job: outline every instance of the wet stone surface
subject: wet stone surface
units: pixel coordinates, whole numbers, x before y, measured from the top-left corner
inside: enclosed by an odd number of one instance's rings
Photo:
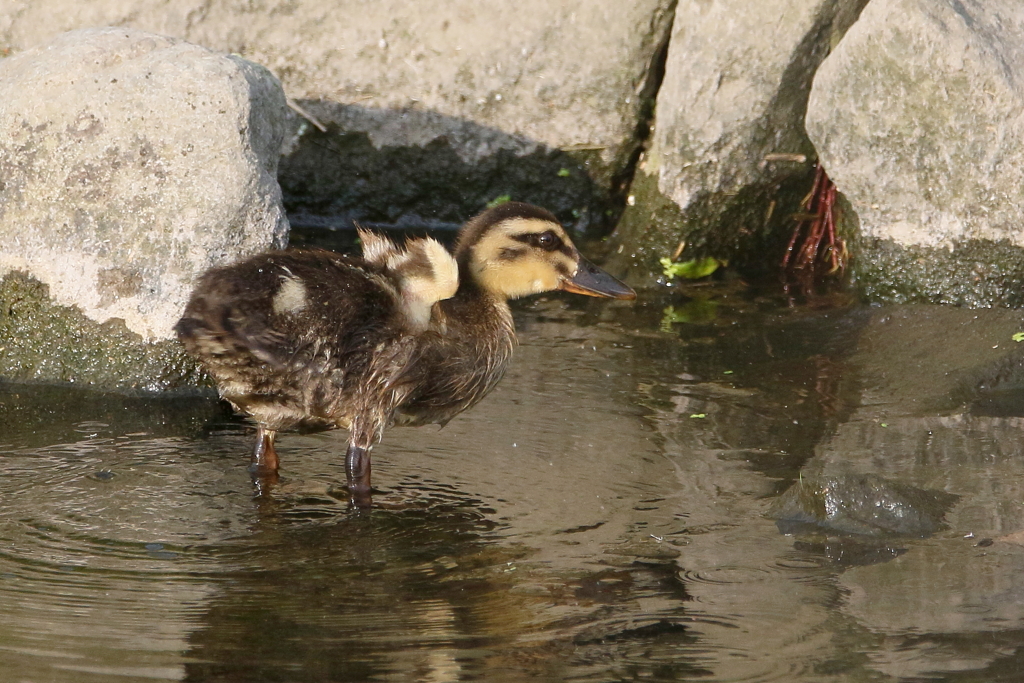
[[[943,528],[943,517],[957,500],[958,496],[941,491],[930,491],[890,481],[871,475],[851,475],[812,480],[802,478],[777,499],[769,514],[778,521],[781,530],[794,529],[801,524],[812,524],[843,533],[883,536],[887,535],[928,536]]]
[[[366,515],[346,510],[342,433],[281,434],[282,482],[256,496],[245,466],[254,431],[209,397],[137,398],[56,387],[0,384],[0,657],[8,680],[93,681],[621,681],[1017,681],[1024,662],[1024,502],[1024,385],[1018,381],[1017,319],[1005,311],[952,312],[938,307],[856,308],[825,300],[794,306],[738,288],[692,287],[630,306],[554,297],[520,303],[516,312],[522,344],[506,379],[485,401],[444,428],[393,429],[374,453],[375,508]],[[872,533],[847,525],[807,524],[779,529],[773,514],[801,484],[848,508],[885,499],[916,519],[912,528]]]

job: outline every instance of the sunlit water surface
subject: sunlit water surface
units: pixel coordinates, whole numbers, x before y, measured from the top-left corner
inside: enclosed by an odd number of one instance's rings
[[[554,298],[524,303],[516,310],[522,344],[506,378],[492,396],[445,428],[393,429],[374,453],[375,509],[352,514],[344,501],[344,433],[286,434],[279,439],[283,479],[258,496],[246,468],[253,430],[210,398],[137,399],[50,387],[0,386],[0,681],[623,681],[1019,681],[1024,663],[1024,540],[1024,464],[1020,444],[1024,394],[1018,391],[1014,312],[954,312],[944,309],[865,309],[831,304],[792,306],[742,292],[708,289],[624,305]],[[926,538],[845,534],[816,527],[786,528],[769,517],[773,501],[807,475],[837,472],[875,474],[900,483],[960,495],[941,531]]]

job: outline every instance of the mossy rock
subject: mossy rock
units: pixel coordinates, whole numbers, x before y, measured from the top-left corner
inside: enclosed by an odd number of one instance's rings
[[[137,393],[152,393],[173,390],[191,390],[211,386],[208,376],[186,353],[177,341],[147,342],[117,318],[100,323],[87,318],[78,308],[58,305],[51,299],[46,285],[21,272],[13,271],[0,280],[0,378],[24,382],[67,382],[98,389]]]
[[[612,241],[611,255],[607,263],[608,269],[635,287],[644,288],[667,284],[660,259],[676,254],[679,246],[685,243],[682,260],[713,257],[747,276],[760,278],[778,273],[786,244],[796,225],[792,217],[800,208],[800,203],[812,183],[813,169],[805,173],[791,175],[775,182],[748,185],[737,193],[705,193],[685,211],[658,189],[657,175],[638,172],[631,187],[632,205],[626,208]]]
[[[862,238],[854,242],[853,278],[858,292],[867,301],[886,303],[923,303],[960,305],[978,308],[997,306],[1024,307],[1024,290],[1020,287],[1024,278],[1024,249],[1004,241],[973,240],[957,243],[952,249],[900,245],[889,239]]]

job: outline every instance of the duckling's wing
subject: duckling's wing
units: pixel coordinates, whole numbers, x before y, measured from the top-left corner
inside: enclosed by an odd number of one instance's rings
[[[405,250],[389,255],[387,263],[388,273],[399,283],[401,307],[404,316],[411,330],[415,332],[422,332],[430,327],[434,303],[453,297],[458,288],[458,266],[451,254],[437,241],[431,238],[419,238],[407,241]]]
[[[387,236],[370,231],[357,224],[356,229],[362,247],[363,259],[369,263],[380,266],[385,266],[390,258],[402,251]]]
[[[458,265],[454,258],[442,244],[432,237],[409,239],[406,244],[405,252],[390,256],[387,264],[390,271],[401,279],[403,291],[410,291],[419,301],[430,304],[453,297],[458,288],[459,276]]]
[[[215,269],[204,275],[199,281],[182,317],[175,328],[179,338],[190,352],[208,364],[244,365],[255,362],[277,367],[282,366],[281,349],[286,343],[286,335],[268,322],[273,308],[265,305],[273,285],[260,281],[268,278],[248,279],[232,269]]]

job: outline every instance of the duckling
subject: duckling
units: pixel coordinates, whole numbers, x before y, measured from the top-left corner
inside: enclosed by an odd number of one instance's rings
[[[186,349],[204,363],[217,384],[221,396],[258,423],[251,469],[259,477],[275,478],[279,463],[274,444],[277,431],[301,426],[340,427],[350,431],[345,463],[351,504],[357,508],[370,506],[370,452],[389,424],[443,424],[484,397],[501,379],[517,341],[507,300],[558,289],[597,297],[635,299],[635,292],[582,257],[554,215],[540,207],[510,201],[482,212],[462,226],[453,255],[433,240],[409,240],[403,250],[385,237],[362,230],[363,258],[355,258],[321,250],[287,250],[260,254],[234,265],[212,269],[200,278],[176,330]]]

